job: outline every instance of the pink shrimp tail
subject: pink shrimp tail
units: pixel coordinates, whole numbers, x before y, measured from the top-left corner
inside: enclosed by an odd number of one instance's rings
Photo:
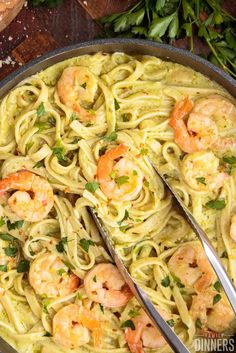
[[[143,325],[140,323],[139,322],[136,326],[135,330],[130,329],[132,328],[127,328],[125,331],[125,338],[128,344],[129,348],[132,353],[144,353],[144,351],[143,346],[141,338],[143,330]]]

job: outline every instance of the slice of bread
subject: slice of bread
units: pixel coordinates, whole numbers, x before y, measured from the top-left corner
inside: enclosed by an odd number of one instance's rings
[[[25,1],[26,0],[0,0],[0,31],[2,31],[17,15],[20,11]]]

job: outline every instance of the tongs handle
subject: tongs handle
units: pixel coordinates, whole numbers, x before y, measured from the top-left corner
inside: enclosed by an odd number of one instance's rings
[[[125,281],[129,286],[134,295],[153,322],[155,326],[159,329],[166,340],[172,348],[176,353],[190,353],[184,344],[159,313],[146,294],[140,287],[136,282],[130,275],[115,249],[105,227],[102,224],[100,220],[93,209],[89,208],[94,220],[107,247],[118,269],[123,277]]]
[[[215,250],[211,244],[206,234],[194,218],[188,209],[178,195],[174,190],[167,180],[157,169],[154,164],[150,160],[150,162],[154,169],[168,189],[176,201],[178,206],[185,218],[188,222],[195,233],[201,241],[205,251],[206,255],[214,270],[222,286],[235,313],[236,313],[236,289],[229,277],[228,273],[226,271]]]

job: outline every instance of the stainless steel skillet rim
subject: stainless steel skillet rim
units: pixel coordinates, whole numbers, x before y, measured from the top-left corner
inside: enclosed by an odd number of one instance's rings
[[[204,59],[188,51],[164,44],[157,43],[153,41],[134,39],[126,39],[117,38],[113,39],[104,39],[84,42],[58,49],[31,61],[5,78],[0,83],[0,99],[19,83],[26,78],[55,64],[62,61],[76,56],[95,53],[99,51],[110,52],[121,51],[131,54],[152,55],[160,58],[187,66],[203,74],[212,80],[215,81],[225,88],[230,94],[236,98],[236,81],[222,70]]]

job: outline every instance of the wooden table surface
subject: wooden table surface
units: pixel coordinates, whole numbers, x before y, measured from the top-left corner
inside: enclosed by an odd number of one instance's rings
[[[56,48],[88,40],[94,39],[101,36],[102,30],[96,19],[109,14],[125,10],[135,4],[139,0],[64,0],[64,4],[52,9],[41,7],[34,8],[26,4],[19,14],[7,28],[0,33],[0,80],[20,66],[29,61]],[[233,15],[236,15],[236,0],[225,0],[225,8],[230,11]],[[197,37],[195,46],[200,53],[204,53],[205,48]],[[186,40],[181,39],[173,44],[179,47],[186,48]]]
[[[138,1],[136,0],[65,0],[63,4],[53,9],[49,9],[45,7],[39,7],[35,8],[26,4],[19,14],[7,28],[0,33],[0,62],[0,80],[20,66],[36,57],[46,53],[54,49],[76,43],[97,38],[101,35],[101,27],[95,20],[107,14],[125,10]]]

